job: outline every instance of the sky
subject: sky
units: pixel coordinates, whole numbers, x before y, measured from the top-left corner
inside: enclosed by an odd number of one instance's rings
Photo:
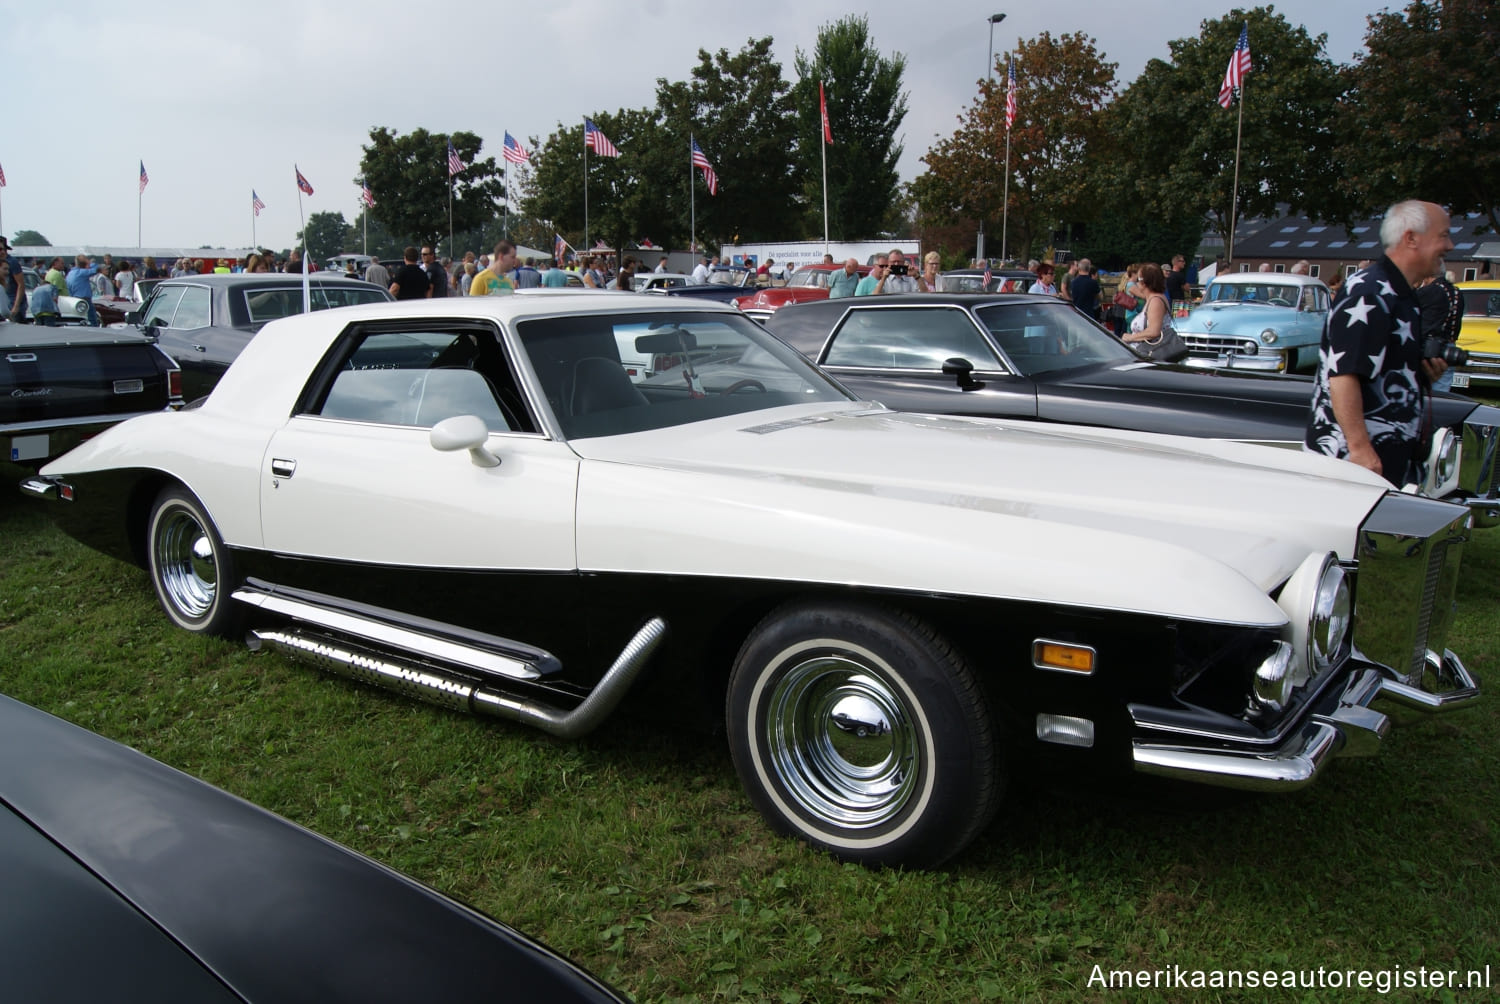
[[[541,139],[594,113],[655,106],[656,79],[687,80],[700,49],[738,51],[751,39],[771,35],[784,78],[793,82],[796,52],[812,53],[819,28],[858,10],[867,15],[873,44],[882,54],[903,53],[908,104],[899,169],[904,182],[922,173],[920,158],[937,137],[952,134],[986,71],[993,13],[1008,15],[992,29],[995,55],[1041,34],[1088,33],[1124,88],[1152,58],[1168,58],[1167,40],[1198,35],[1203,21],[1228,15],[1234,5],[1193,0],[1016,5],[1002,0],[865,0],[859,7],[816,0],[765,0],[752,4],[638,0],[629,4],[552,0],[435,4],[385,0],[164,4],[79,1],[63,5],[30,4],[23,17],[7,18],[0,64],[23,109],[0,134],[0,234],[36,229],[57,245],[138,246],[157,246],[289,247],[301,226],[294,163],[314,188],[300,209],[358,215],[358,164],[371,127],[477,132],[498,164],[504,133]],[[1362,48],[1367,15],[1387,6],[1382,0],[1301,0],[1276,6],[1288,20],[1327,37],[1326,56],[1349,63]],[[267,206],[257,219],[251,214],[252,189]],[[138,199],[138,173],[143,161],[150,181]]]

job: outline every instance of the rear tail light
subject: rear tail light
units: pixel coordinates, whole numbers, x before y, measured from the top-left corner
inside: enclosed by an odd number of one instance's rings
[[[168,393],[170,398],[179,399],[182,397],[182,373],[180,369],[174,369],[168,372]]]

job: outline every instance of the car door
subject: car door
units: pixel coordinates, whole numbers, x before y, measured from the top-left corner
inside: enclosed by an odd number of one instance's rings
[[[182,367],[183,399],[190,402],[208,394],[247,340],[226,326],[215,328],[214,291],[207,286],[187,283],[176,286],[160,286],[143,316],[143,324],[155,324],[159,345]],[[165,309],[169,304],[172,308],[170,317],[165,316]],[[156,309],[160,298],[163,310]]]
[[[313,381],[294,415],[274,434],[262,459],[260,494],[264,547],[276,556],[276,581],[530,642],[538,617],[557,619],[570,604],[576,569],[573,522],[579,461],[571,449],[541,433],[535,411],[528,408],[491,324],[425,320],[354,327],[336,348],[327,372]],[[463,451],[441,452],[431,444],[431,426],[447,418],[477,413],[491,430],[483,449],[498,465]]]
[[[868,301],[852,304],[832,331],[817,361],[860,398],[878,401],[895,410],[993,417],[1036,418],[1036,396],[1032,381],[1009,370],[967,311],[954,305],[881,305],[877,297]],[[943,365],[952,358],[966,359],[973,367],[970,377],[943,373]]]

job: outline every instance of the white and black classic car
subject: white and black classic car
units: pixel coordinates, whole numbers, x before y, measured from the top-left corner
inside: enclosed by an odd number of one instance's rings
[[[852,861],[932,866],[964,848],[997,813],[1008,774],[1034,758],[1090,774],[1136,772],[1272,792],[1307,784],[1339,753],[1370,753],[1387,729],[1386,705],[1436,712],[1472,703],[1479,687],[1446,642],[1470,511],[1449,503],[1392,492],[1381,479],[1347,462],[1245,444],[1023,422],[901,414],[858,400],[734,308],[656,296],[541,293],[370,305],[288,318],[266,325],[199,408],[135,419],[85,444],[23,483],[80,540],[147,568],[165,612],[182,629],[233,636],[441,704],[577,737],[648,694],[692,695],[724,729],[748,795],[773,826]],[[622,338],[654,361],[650,378],[633,383],[620,361]]]

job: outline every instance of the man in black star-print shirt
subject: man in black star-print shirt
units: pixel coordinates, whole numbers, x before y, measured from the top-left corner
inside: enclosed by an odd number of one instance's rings
[[[1451,249],[1448,214],[1435,204],[1411,200],[1391,206],[1379,229],[1385,256],[1349,276],[1326,321],[1304,448],[1351,461],[1378,473],[1399,487],[1415,479],[1413,468],[1420,460],[1425,389],[1448,368],[1442,359],[1423,359],[1421,311],[1413,289],[1424,277],[1435,274],[1445,254]]]

